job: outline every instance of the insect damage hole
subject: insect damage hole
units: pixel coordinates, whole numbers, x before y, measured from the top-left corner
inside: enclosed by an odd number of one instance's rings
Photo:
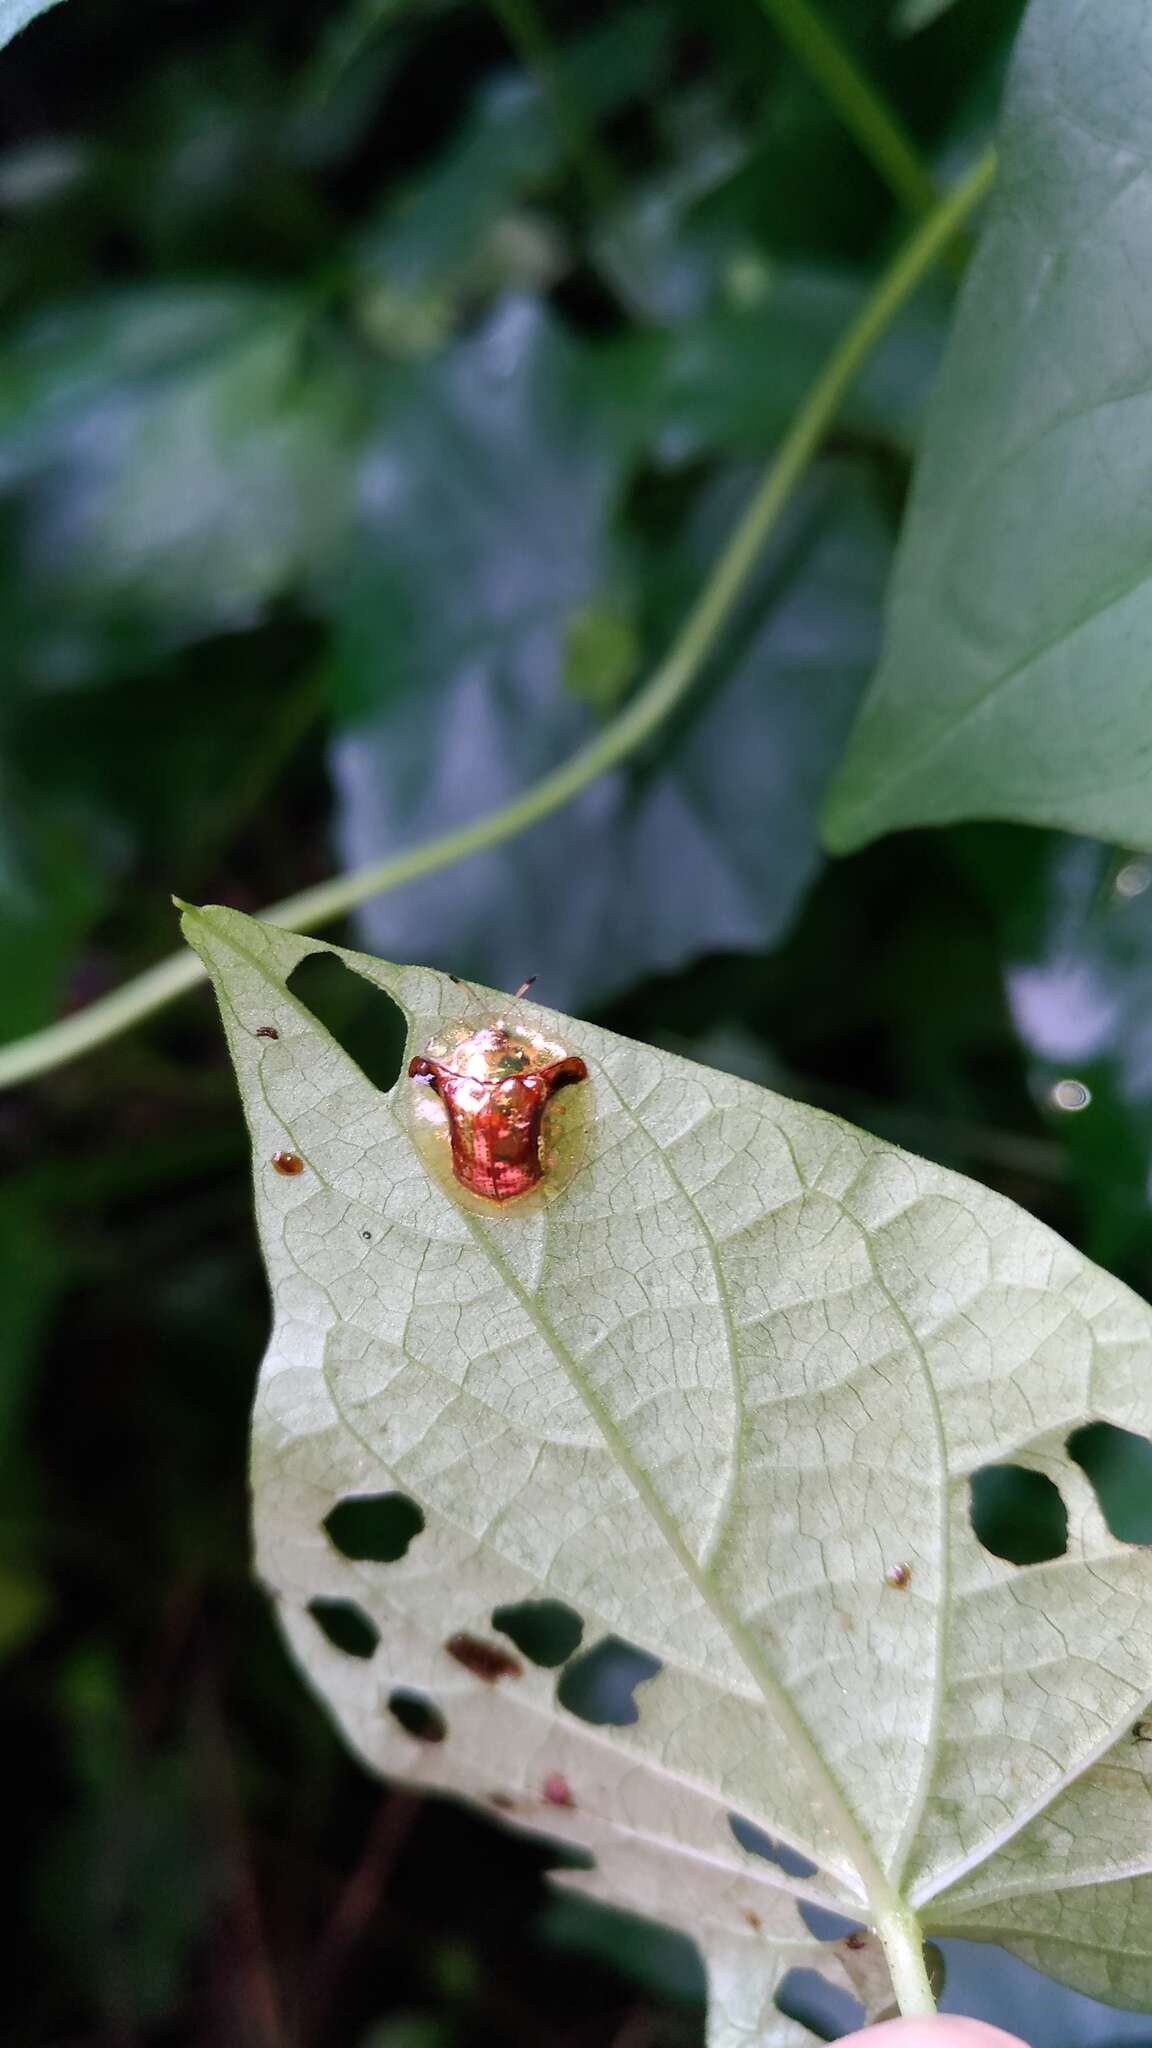
[[[1047,1475],[1013,1464],[985,1466],[974,1473],[970,1481],[970,1517],[972,1529],[982,1547],[992,1555],[1019,1567],[1053,1561],[1067,1552],[1068,1519],[1066,1506],[1056,1484]]]
[[[349,1496],[339,1502],[324,1519],[322,1526],[336,1549],[349,1560],[394,1563],[405,1556],[412,1542],[425,1528],[425,1515],[415,1502],[398,1491],[378,1494]]]
[[[785,1975],[777,1988],[774,2001],[778,2011],[785,2017],[807,2028],[820,2039],[830,2040],[854,2033],[865,2023],[864,2005],[841,1987],[832,1984],[819,1971],[794,1966]]]
[[[308,1612],[331,1645],[348,1655],[361,1659],[371,1659],[379,1643],[379,1632],[372,1621],[356,1603],[347,1599],[318,1597],[308,1603]]]
[[[859,1921],[808,1901],[798,1901],[798,1910],[801,1918],[815,1940],[829,1943],[841,1940],[854,1944],[865,1932]]]
[[[510,1638],[523,1655],[543,1668],[555,1668],[567,1662],[579,1648],[583,1635],[583,1619],[574,1609],[557,1600],[523,1601],[495,1608],[491,1617],[493,1627]]]
[[[1152,1545],[1152,1442],[1138,1434],[1107,1422],[1093,1422],[1074,1432],[1066,1444],[1070,1457],[1080,1466],[1092,1486],[1108,1530],[1117,1541],[1140,1545]]]
[[[631,1726],[639,1721],[639,1707],[634,1697],[636,1688],[654,1678],[663,1668],[662,1661],[623,1639],[609,1635],[573,1659],[559,1679],[556,1696],[558,1704],[592,1725]]]
[[[392,1089],[399,1075],[405,1043],[405,1025],[399,1008],[381,989],[348,968],[334,954],[318,952],[307,955],[293,970],[286,983],[291,993],[299,1000],[350,1057],[373,1086],[385,1093]]]
[[[413,1690],[399,1688],[393,1690],[387,1699],[387,1709],[404,1732],[417,1741],[428,1744],[440,1743],[446,1738],[448,1731],[447,1721],[443,1713],[427,1695]]]
[[[777,1841],[749,1820],[735,1813],[729,1813],[728,1822],[731,1833],[739,1845],[749,1853],[759,1856],[775,1864],[787,1874],[796,1878],[808,1878],[815,1874],[818,1865],[787,1845]]]

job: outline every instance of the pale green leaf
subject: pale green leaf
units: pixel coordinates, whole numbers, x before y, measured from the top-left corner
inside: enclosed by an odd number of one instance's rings
[[[276,1313],[256,1406],[253,1472],[258,1562],[300,1663],[370,1767],[470,1795],[595,1855],[595,1868],[562,1880],[690,1931],[702,1944],[712,1981],[714,2045],[786,2043],[802,2037],[773,2007],[780,1975],[797,1962],[846,1976],[836,1944],[814,1942],[797,1908],[814,1902],[865,1921],[889,1910],[894,1891],[926,1908],[934,1930],[977,1932],[973,1871],[1015,1898],[1065,1800],[1086,1796],[1152,1695],[1152,1555],[1112,1539],[1066,1437],[1091,1417],[1146,1431],[1152,1418],[1152,1312],[1003,1197],[756,1086],[529,1006],[525,1015],[588,1060],[593,1122],[579,1170],[554,1196],[481,1216],[432,1177],[411,1140],[409,1081],[381,1095],[286,984],[307,954],[330,953],[393,997],[407,1020],[406,1058],[461,1012],[461,991],[437,972],[398,968],[214,908],[188,914],[185,929],[214,979],[254,1143],[257,1212]],[[550,1597],[581,1616],[584,1646],[619,1636],[662,1664],[636,1688],[631,1725],[590,1725],[558,1701],[556,1671],[533,1664],[485,1683],[446,1648],[458,1631],[509,1647],[493,1610]],[[982,1550],[968,1520],[969,1475],[1005,1459],[1056,1480],[1069,1510],[1067,1555],[1020,1569]],[[341,1499],[392,1491],[415,1503],[426,1524],[393,1563],[349,1558],[324,1531]],[[426,1696],[448,1724],[442,1742],[405,1734],[387,1707],[394,1688]],[[316,1600],[353,1602],[361,1617],[360,1655],[335,1647],[309,1609]],[[785,1845],[782,1863],[742,1848],[728,1821],[734,1812]],[[1122,1867],[1152,1870],[1152,1829],[1129,1851]],[[1053,1863],[1057,1884],[1085,1882],[1071,1850]],[[288,1178],[270,1164],[286,1148],[304,1164]],[[999,1923],[994,1932],[1024,1953],[1031,1938]],[[1122,1983],[1133,1998],[1140,1960],[1133,1949]]]
[[[849,849],[889,829],[975,817],[1012,817],[1152,846],[1152,727],[1148,653],[1152,622],[1152,12],[1142,0],[1117,0],[1102,10],[1071,0],[1035,0],[1023,30],[1006,105],[999,180],[933,406],[892,593],[885,654],[828,805],[827,837],[837,849]]]
[[[0,0],[0,49],[7,45],[17,34],[52,6],[58,4],[58,0]]]
[[[1152,2009],[1152,1721],[1137,1720],[1108,1755],[1005,1846],[991,1864],[968,1875],[927,1909],[925,1921],[955,1935],[997,1940],[1029,1962],[1106,2003]]]

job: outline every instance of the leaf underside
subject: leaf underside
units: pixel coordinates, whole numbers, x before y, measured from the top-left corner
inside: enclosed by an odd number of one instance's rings
[[[466,1794],[595,1857],[561,1882],[683,1928],[699,1941],[710,1970],[713,2048],[807,2040],[773,2003],[782,1975],[797,1963],[851,1982],[842,1944],[815,1940],[799,1911],[809,1901],[865,1922],[889,1882],[936,1932],[992,1938],[1099,1997],[1152,2005],[1152,1745],[1131,1733],[1152,1693],[1152,1559],[1109,1535],[1086,1477],[1064,1449],[1070,1431],[1096,1417],[1143,1432],[1152,1420],[1152,1314],[1138,1299],[1000,1196],[756,1086],[529,1006],[524,1016],[587,1060],[594,1119],[583,1159],[559,1193],[487,1214],[467,1208],[432,1177],[412,1141],[406,1059],[461,1013],[461,990],[436,971],[392,966],[216,908],[187,914],[184,928],[214,980],[253,1141],[257,1213],[275,1313],[256,1404],[252,1458],[257,1560],[301,1666],[371,1769]],[[584,1649],[617,1637],[647,1653],[628,1725],[592,1725],[560,1702],[563,1674],[517,1652],[493,1612],[548,1599],[580,1616]],[[408,1022],[405,1062],[393,1091],[381,1094],[286,985],[310,953],[330,953],[392,997]],[[1021,1569],[982,1550],[968,1520],[969,1475],[1003,1459],[1054,1479],[1069,1512],[1066,1555]],[[324,1525],[341,1501],[380,1494],[411,1502],[404,1554],[384,1563],[342,1553]],[[366,1639],[342,1649],[318,1620],[315,1602],[351,1604]],[[784,1845],[781,1862],[741,1847],[732,1813]],[[415,1734],[396,1717],[396,1694],[441,1718]],[[293,1175],[270,1163],[287,1150],[303,1163]]]
[[[895,828],[973,818],[1010,818],[1152,846],[1152,697],[1147,652],[1152,626],[1152,99],[1152,14],[1142,0],[1116,0],[1103,11],[1074,0],[1033,0],[1019,42],[1006,103],[997,186],[930,411],[923,453],[892,585],[885,652],[828,805],[825,836],[840,851]]]

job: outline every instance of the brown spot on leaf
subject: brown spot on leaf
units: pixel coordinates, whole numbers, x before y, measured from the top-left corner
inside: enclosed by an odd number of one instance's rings
[[[912,1566],[906,1562],[900,1562],[887,1570],[885,1574],[885,1582],[891,1588],[897,1590],[906,1590],[910,1584],[912,1575]]]
[[[279,1150],[273,1154],[271,1162],[275,1170],[282,1175],[290,1177],[300,1175],[304,1169],[304,1162],[300,1155],[288,1150]]]
[[[279,1035],[278,1029],[270,1025],[263,1025],[256,1028],[255,1035],[259,1038],[264,1038],[278,1041]]]
[[[519,1677],[523,1669],[521,1661],[500,1645],[461,1630],[451,1636],[444,1645],[445,1650],[476,1677],[491,1685],[502,1677]]]
[[[575,1808],[575,1801],[567,1778],[559,1772],[552,1772],[545,1778],[542,1788],[542,1797],[547,1803],[564,1808]]]

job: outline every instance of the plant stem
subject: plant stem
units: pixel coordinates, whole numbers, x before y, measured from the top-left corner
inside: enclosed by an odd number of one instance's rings
[[[687,695],[744,590],[761,552],[864,361],[952,237],[986,195],[995,171],[991,150],[914,231],[879,280],[813,384],[666,659],[624,710],[589,743],[513,800],[448,833],[385,860],[333,878],[272,905],[261,914],[267,921],[307,931],[335,920],[366,901],[512,838],[569,802],[597,778],[635,753]],[[0,1088],[31,1078],[94,1048],[158,1010],[205,978],[201,963],[190,953],[179,953],[72,1016],[0,1050]]]
[[[875,1924],[888,1963],[897,2004],[904,2017],[931,2015],[937,2010],[924,1955],[923,1936],[915,1914],[908,1908],[902,1907],[877,1917]]]
[[[760,0],[779,33],[807,69],[871,163],[902,204],[915,214],[931,214],[939,199],[936,183],[895,111],[888,104],[808,0]]]

